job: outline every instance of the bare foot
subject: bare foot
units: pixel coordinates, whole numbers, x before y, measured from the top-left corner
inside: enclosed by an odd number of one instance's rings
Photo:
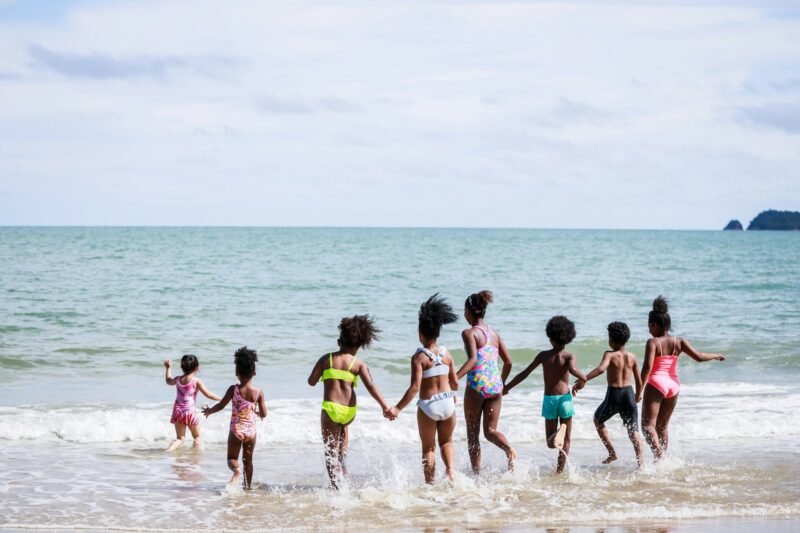
[[[176,439],[174,440],[173,440],[165,451],[165,452],[169,452],[173,451],[177,449],[184,443],[184,439]]]
[[[202,443],[200,439],[195,439],[193,442],[193,448],[197,450],[198,451],[202,451],[203,447],[202,448]]]
[[[566,429],[567,431],[566,425],[563,424],[559,426],[553,441],[555,448],[562,449],[565,441]]]
[[[455,476],[454,475],[454,470],[450,469],[449,468],[446,472],[446,476],[449,483],[451,487],[453,485]]]
[[[616,455],[616,454],[611,453],[606,459],[602,461],[602,464],[609,464],[612,462],[616,461],[618,458]]]
[[[232,488],[237,487],[241,472],[240,469],[236,469],[233,471],[233,475],[229,482],[228,481],[228,486]]]
[[[509,448],[507,452],[507,454],[508,468],[509,472],[513,472],[515,466],[516,452],[514,448]]]

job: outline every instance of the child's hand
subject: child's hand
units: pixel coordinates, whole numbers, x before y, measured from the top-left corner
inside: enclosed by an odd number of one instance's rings
[[[578,379],[574,384],[572,388],[572,394],[573,396],[577,396],[578,391],[579,391],[584,387],[586,383],[584,380]]]
[[[642,399],[642,392],[640,391],[636,396],[635,401],[637,402],[635,403],[640,403]]]
[[[721,354],[716,354],[715,360],[716,359],[718,361],[724,361],[725,359],[725,357]]]
[[[392,421],[396,419],[399,413],[399,411],[396,406],[391,408],[387,408],[387,409],[384,413],[384,415],[388,420]]]
[[[211,411],[210,407],[206,405],[202,409],[202,413],[206,418],[212,414],[210,411]]]
[[[171,360],[167,359],[168,360],[164,360],[163,364],[165,368],[169,369],[171,368],[173,363],[172,362]]]

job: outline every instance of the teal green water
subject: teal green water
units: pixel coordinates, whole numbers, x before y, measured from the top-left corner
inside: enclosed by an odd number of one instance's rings
[[[0,228],[0,493],[3,503],[0,527],[191,529],[369,529],[379,520],[384,528],[467,527],[497,529],[535,525],[618,524],[695,519],[800,518],[800,395],[800,233],[436,229],[98,228]],[[499,426],[519,452],[517,472],[507,475],[502,452],[485,444],[485,470],[479,479],[470,478],[459,402],[455,444],[457,479],[454,486],[424,487],[419,461],[419,443],[413,406],[392,423],[383,419],[375,402],[360,390],[358,418],[351,427],[350,488],[341,495],[327,491],[319,432],[321,390],[305,383],[312,365],[321,354],[335,348],[339,318],[357,313],[371,313],[383,331],[380,341],[363,354],[388,400],[396,403],[408,383],[408,359],[417,346],[416,315],[421,301],[439,291],[460,311],[467,295],[483,288],[496,293],[486,318],[510,346],[517,371],[548,343],[543,330],[550,316],[564,313],[575,321],[578,335],[571,347],[585,371],[592,368],[606,348],[606,323],[624,319],[633,331],[629,347],[641,357],[652,299],[660,293],[669,297],[675,332],[690,339],[698,349],[725,353],[727,361],[699,364],[681,357],[682,393],[671,424],[669,458],[636,474],[630,446],[618,421],[608,423],[622,460],[609,466],[599,464],[605,453],[592,425],[592,414],[606,391],[601,377],[577,396],[568,475],[551,475],[555,456],[544,444],[539,370],[504,399]],[[240,494],[222,490],[228,474],[225,464],[228,414],[201,421],[206,451],[161,453],[174,432],[168,421],[175,390],[164,385],[162,360],[190,352],[200,356],[202,380],[218,393],[234,382],[232,353],[243,344],[259,350],[257,384],[264,389],[270,415],[258,425],[254,493]],[[445,327],[441,340],[461,359],[461,323]]]
[[[149,399],[152,392],[148,384],[163,358],[196,352],[207,371],[224,372],[235,348],[246,343],[262,354],[262,372],[281,377],[272,384],[279,398],[308,395],[303,378],[318,354],[335,347],[338,319],[351,313],[371,313],[383,330],[382,339],[366,356],[390,388],[405,382],[406,356],[414,350],[417,306],[433,292],[442,292],[459,311],[467,294],[487,287],[497,298],[487,320],[503,334],[516,362],[524,362],[547,344],[543,326],[552,314],[565,314],[575,321],[578,335],[573,347],[583,365],[591,365],[605,348],[605,325],[612,320],[625,320],[632,329],[631,347],[640,352],[647,335],[646,320],[651,300],[660,293],[670,297],[675,331],[692,339],[698,348],[728,354],[731,360],[720,369],[684,364],[687,376],[712,372],[719,379],[768,381],[796,378],[800,361],[800,233],[629,231],[414,229],[137,228],[1,228],[0,233],[0,380],[13,386],[33,372],[43,373],[76,401],[83,398],[70,388],[90,367],[106,375],[100,382],[115,388],[119,373],[139,386],[122,393],[136,399]],[[464,323],[446,328],[442,341],[456,350]],[[25,401],[24,393],[14,394],[5,402]]]

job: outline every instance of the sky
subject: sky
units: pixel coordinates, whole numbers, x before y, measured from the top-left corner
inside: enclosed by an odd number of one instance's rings
[[[719,229],[734,217],[746,223],[767,208],[800,210],[800,1],[438,1],[230,1],[0,0],[0,225],[155,225],[378,226]]]

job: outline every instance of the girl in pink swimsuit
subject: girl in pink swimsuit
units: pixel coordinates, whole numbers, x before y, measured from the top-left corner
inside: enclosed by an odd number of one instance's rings
[[[677,374],[678,357],[682,351],[698,362],[714,360],[723,361],[725,357],[719,354],[697,352],[686,339],[669,335],[671,320],[668,311],[668,304],[665,298],[660,296],[653,301],[653,308],[649,314],[649,330],[653,338],[647,341],[644,361],[641,372],[642,382],[646,383],[643,392],[642,431],[656,458],[660,459],[667,450],[669,437],[668,425],[676,404],[680,388],[680,381]],[[635,401],[642,400],[640,395]]]
[[[200,447],[200,426],[195,410],[196,393],[201,392],[210,399],[219,401],[220,397],[212,392],[208,391],[202,381],[196,377],[199,367],[199,362],[196,356],[188,354],[181,357],[181,368],[185,374],[173,379],[171,375],[172,360],[164,360],[166,371],[165,378],[167,385],[174,385],[176,389],[176,396],[170,421],[175,427],[176,437],[165,451],[172,451],[180,447],[184,441],[187,426],[193,436],[195,449]]]
[[[253,455],[256,443],[256,436],[255,418],[257,414],[262,419],[267,416],[267,409],[262,391],[252,384],[252,379],[256,373],[256,363],[258,359],[256,351],[243,347],[237,350],[234,357],[237,377],[240,383],[229,387],[222,399],[215,406],[203,408],[203,413],[206,417],[221,410],[231,401],[232,409],[227,451],[227,464],[234,474],[229,482],[229,486],[235,486],[241,474],[239,463],[240,451],[245,473],[244,485],[247,490],[251,487],[253,471]]]

